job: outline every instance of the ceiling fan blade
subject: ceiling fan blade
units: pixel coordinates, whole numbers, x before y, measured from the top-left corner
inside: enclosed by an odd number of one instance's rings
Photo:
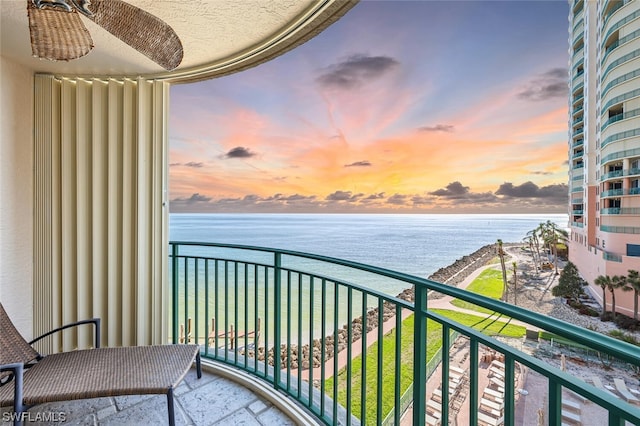
[[[27,0],[27,4],[32,53],[37,57],[52,60],[62,60],[66,61],[85,56],[93,47],[93,42],[88,31],[82,22],[79,14],[75,11],[69,12],[57,9],[38,9],[31,0]]]
[[[167,70],[175,69],[181,62],[183,57],[183,49],[180,39],[170,26],[152,14],[120,0],[93,0],[89,6],[94,15],[88,17],[102,27]]]

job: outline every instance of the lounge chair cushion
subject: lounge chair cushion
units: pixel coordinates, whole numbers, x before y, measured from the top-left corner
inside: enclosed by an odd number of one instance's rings
[[[198,345],[159,345],[155,346],[105,348],[81,350],[49,355],[45,357],[34,366],[26,370],[24,377],[24,404],[33,405],[49,402],[122,395],[157,394],[166,394],[169,389],[177,386],[187,373],[199,350]],[[0,391],[0,406],[11,406],[13,402],[13,386],[1,386]]]

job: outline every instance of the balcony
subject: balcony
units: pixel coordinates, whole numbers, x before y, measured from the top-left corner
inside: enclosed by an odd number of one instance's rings
[[[602,181],[609,179],[623,176],[624,174],[623,170],[619,169],[621,170],[616,170],[610,171],[605,174],[602,175],[601,180]]]
[[[624,189],[620,188],[615,188],[613,189],[606,190],[602,192],[601,192],[600,196],[603,198],[608,197],[618,197],[624,195]]]
[[[444,284],[381,268],[329,257],[290,251],[238,245],[171,242],[170,254],[172,284],[171,337],[175,343],[186,340],[201,344],[203,358],[239,370],[299,403],[324,424],[402,424],[425,425],[426,409],[405,409],[438,405],[442,425],[455,418],[453,399],[460,381],[464,384],[463,397],[468,400],[468,424],[477,424],[482,415],[477,408],[486,395],[479,384],[486,379],[486,356],[490,353],[498,357],[502,370],[493,380],[501,393],[499,414],[506,425],[516,425],[516,412],[537,397],[530,393],[526,400],[516,387],[523,371],[540,376],[546,384],[539,399],[550,424],[561,424],[568,395],[577,395],[607,414],[610,424],[639,423],[640,414],[636,408],[524,351],[522,339],[499,339],[452,319],[443,311],[428,308],[439,293],[522,325],[530,334],[551,333],[558,339],[636,366],[640,365],[640,348],[558,320]],[[460,370],[450,357],[465,348],[466,369]],[[437,401],[435,390],[426,386],[431,379],[440,383]],[[410,290],[393,297],[402,288]]]

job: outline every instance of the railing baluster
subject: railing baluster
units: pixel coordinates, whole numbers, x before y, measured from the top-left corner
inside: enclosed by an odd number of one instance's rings
[[[281,315],[282,311],[282,294],[281,281],[282,277],[281,264],[281,254],[275,251],[274,256],[274,325],[275,323],[274,332],[274,388],[279,390],[281,381],[281,347],[280,347],[282,339],[281,333],[282,323],[282,319]]]
[[[334,335],[333,344],[333,390],[333,419],[337,419],[338,403],[338,386],[339,382],[338,369],[338,360],[339,328],[339,291],[337,282],[334,282],[334,326],[333,337]]]
[[[269,326],[271,323],[269,315],[269,285],[268,274],[269,272],[267,267],[265,267],[264,278],[264,293],[265,325],[264,329],[265,331],[265,344],[264,377],[268,377],[269,361],[268,363],[269,353]],[[275,346],[274,351],[275,353]]]
[[[320,412],[323,417],[325,414],[325,374],[326,352],[326,305],[326,280],[323,278],[321,282],[321,337],[320,335],[321,343],[321,359],[320,363],[321,365],[320,386],[321,390],[320,394],[321,399],[320,403],[321,407]]]
[[[368,313],[367,304],[367,294],[363,292],[362,299],[362,340],[361,344],[362,352],[361,383],[361,424],[366,424],[367,417],[366,416],[366,410],[367,372],[367,322]]]
[[[308,381],[309,387],[309,408],[313,408],[313,396],[314,392],[313,381],[314,359],[314,322],[315,300],[315,286],[314,277],[310,275],[310,309],[309,307],[310,314],[309,325],[310,323],[309,332],[309,377]]]
[[[249,289],[248,285],[249,277],[249,266],[247,262],[244,265],[244,325],[244,364],[245,368],[248,368],[249,336],[249,296]],[[257,331],[254,327],[254,332],[258,333]]]
[[[413,364],[414,368],[413,409],[413,426],[424,426],[425,422],[426,391],[427,375],[426,365],[427,363],[427,343],[426,339],[427,335],[427,318],[425,314],[427,306],[427,288],[419,285],[414,285],[415,300],[414,335],[414,360]]]
[[[287,340],[286,338],[287,356],[287,364],[286,362],[287,369],[286,388],[288,392],[290,392],[291,386],[291,312],[292,308],[291,299],[291,271],[287,271],[287,293],[286,314]]]
[[[213,329],[214,336],[214,340],[215,348],[214,348],[216,359],[219,355],[219,348],[220,344],[218,339],[219,335],[219,309],[219,302],[220,298],[219,287],[219,271],[220,265],[219,260],[216,259],[214,263],[214,291],[215,295],[214,310],[214,331]]]
[[[508,426],[515,424],[515,363],[513,358],[509,354],[505,354],[505,404],[505,424]]]
[[[350,286],[347,291],[347,325],[348,323],[347,332],[347,363],[346,367],[347,375],[346,374],[347,385],[346,394],[347,426],[351,426],[352,406],[352,343],[352,327],[351,325],[353,321],[352,317],[353,299],[352,289]],[[338,378],[338,373],[336,372],[333,374]]]
[[[199,344],[199,337],[198,333],[199,325],[199,305],[198,301],[199,297],[199,258],[195,258],[194,271],[194,322],[193,320],[194,328],[193,332],[194,338],[194,343]]]
[[[449,371],[450,361],[449,357],[450,341],[450,330],[447,324],[442,324],[442,336],[441,357],[442,379],[442,398],[441,411],[444,424],[448,424],[449,418],[449,401],[450,397],[449,390]]]
[[[184,323],[184,343],[188,343],[189,338],[188,321],[188,313],[189,305],[188,300],[189,302],[188,291],[189,284],[188,275],[188,269],[189,271],[188,265],[189,265],[187,256],[185,257],[184,268],[184,313],[183,311],[184,317],[183,319]]]
[[[626,424],[625,420],[611,410],[609,412],[608,421],[608,425],[611,426],[625,426]]]
[[[233,262],[234,270],[233,284],[234,284],[234,315],[234,325],[232,349],[234,360],[234,365],[238,366],[238,357],[239,353],[238,346],[238,336],[240,325],[239,326],[238,305],[239,307],[238,298],[238,294],[239,278],[238,269],[239,265],[238,262]]]
[[[562,423],[561,404],[561,385],[550,377],[548,379],[548,399],[549,397],[548,406],[548,425],[559,425]],[[508,399],[512,399],[507,395],[507,384],[505,381],[505,405]],[[506,369],[506,362],[505,367]]]
[[[470,403],[469,420],[470,418],[469,424],[474,425],[478,423],[478,395],[480,391],[478,385],[479,373],[478,375],[479,361],[478,351],[479,347],[478,342],[474,337],[470,337],[470,357],[469,372],[470,376],[469,399]]]
[[[230,347],[229,342],[229,307],[229,261],[224,261],[224,319],[224,325],[224,357],[225,361],[228,361],[228,356]]]
[[[254,329],[257,331],[259,324],[260,319],[259,318],[259,282],[258,278],[259,270],[258,265],[254,265],[254,270],[253,274],[254,278]],[[259,335],[256,331],[254,338],[254,371],[258,373],[258,361],[259,339]],[[261,326],[266,327],[266,323]]]
[[[172,343],[177,345],[179,337],[179,315],[178,311],[179,301],[179,277],[178,264],[179,244],[171,244],[172,260],[172,333]]]
[[[400,415],[402,414],[400,411],[401,385],[402,355],[402,307],[397,303],[395,307],[396,317],[396,326],[395,333],[396,331],[395,354],[395,367],[396,371],[394,393],[394,425],[400,425]]]
[[[205,333],[204,338],[205,351],[205,355],[209,355],[209,335],[208,331],[209,307],[210,302],[209,285],[209,268],[210,260],[206,258],[204,266],[205,270],[204,274],[205,284],[205,303],[204,326]]]
[[[376,414],[377,422],[380,423],[384,417],[382,410],[383,399],[382,395],[383,381],[383,341],[384,333],[383,329],[384,323],[384,301],[382,298],[378,298],[378,320],[377,357],[377,401]]]
[[[303,302],[302,293],[302,284],[303,286],[302,274],[298,274],[298,341],[298,357],[297,361],[298,365],[298,370],[297,375],[298,381],[297,386],[298,394],[298,398],[301,398],[302,394],[302,372],[303,354],[302,331],[302,325],[303,327],[302,318],[302,306]],[[312,348],[311,344],[309,348]]]

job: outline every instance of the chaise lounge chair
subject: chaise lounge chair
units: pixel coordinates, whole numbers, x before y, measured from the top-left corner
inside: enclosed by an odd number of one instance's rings
[[[33,406],[50,402],[128,395],[157,394],[167,394],[169,425],[175,425],[173,392],[196,360],[197,378],[201,377],[200,351],[198,345],[164,345],[129,347],[99,348],[100,336],[100,319],[83,320],[57,328],[29,342],[23,339],[0,304],[0,407],[13,407],[14,425],[20,425],[26,416],[26,411]],[[42,356],[30,345],[37,341],[56,332],[82,324],[95,324],[95,349],[78,350]]]

